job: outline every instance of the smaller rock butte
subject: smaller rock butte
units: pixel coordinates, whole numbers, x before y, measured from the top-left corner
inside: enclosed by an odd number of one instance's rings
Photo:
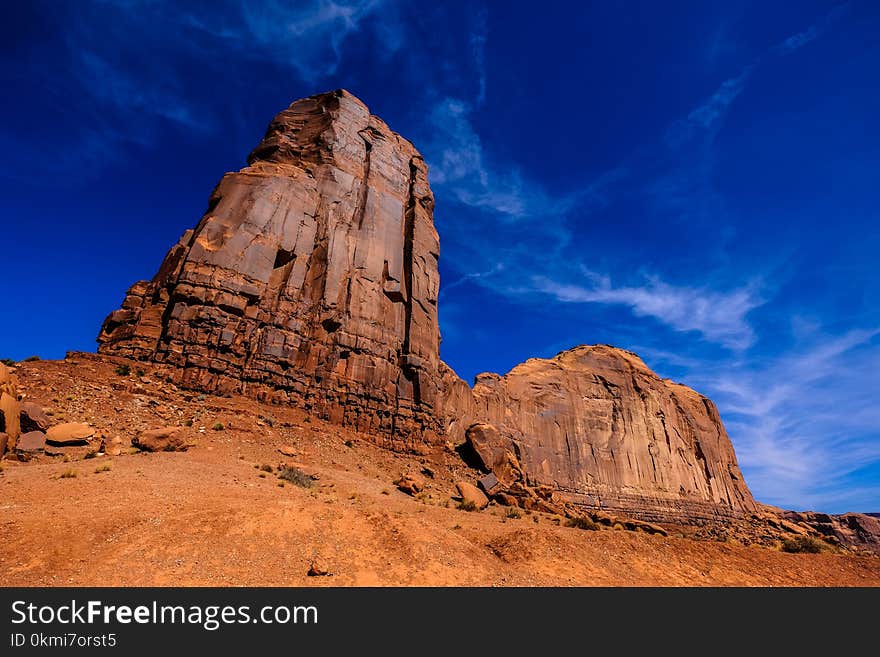
[[[422,156],[349,92],[337,91],[299,100],[276,116],[243,170],[225,175],[211,196],[205,216],[168,253],[154,279],[133,284],[120,309],[107,316],[99,336],[100,353],[158,362],[177,385],[210,392],[248,394],[267,401],[295,403],[331,421],[352,426],[395,448],[483,436],[495,452],[487,466],[506,485],[550,486],[567,500],[590,507],[618,510],[646,519],[686,521],[742,515],[756,508],[714,404],[691,389],[660,379],[631,353],[605,346],[575,348],[552,359],[531,359],[504,376],[480,374],[473,390],[440,361],[437,309],[439,241],[433,222],[433,200]]]
[[[592,508],[610,509],[651,521],[716,519],[754,512],[757,508],[738,466],[734,450],[713,402],[689,388],[657,376],[633,353],[605,345],[575,347],[550,359],[530,359],[502,377],[496,374],[480,374],[472,391],[462,384],[454,387],[451,397],[463,420],[453,419],[449,426],[450,435],[460,441],[463,430],[477,451],[484,469],[492,471],[504,485],[520,479],[530,486],[550,485],[564,500]]]

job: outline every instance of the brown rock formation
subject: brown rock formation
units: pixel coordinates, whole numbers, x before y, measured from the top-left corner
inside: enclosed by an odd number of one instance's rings
[[[658,378],[634,353],[601,345],[576,347],[551,359],[530,359],[502,377],[493,373],[478,376],[472,400],[464,416],[477,420],[467,430],[465,435],[487,470],[492,470],[502,484],[521,477],[527,486],[548,485],[562,494],[558,497],[589,507],[610,509],[648,520],[671,520],[716,519],[754,511],[756,507],[738,467],[734,452],[714,404],[688,387]],[[465,424],[461,414],[450,421],[451,430],[459,435]],[[461,389],[451,393],[460,405]]]
[[[244,392],[267,400],[294,403],[323,417],[385,438],[391,445],[415,447],[443,432],[459,443],[467,438],[494,479],[480,482],[493,496],[531,508],[558,510],[566,501],[615,510],[648,520],[729,517],[755,507],[714,404],[690,389],[659,379],[634,355],[607,347],[578,348],[549,360],[531,359],[504,376],[481,374],[473,391],[440,361],[437,310],[439,244],[432,217],[433,202],[425,164],[416,150],[346,91],[337,91],[297,101],[276,117],[243,170],[225,175],[210,198],[207,214],[169,252],[153,280],[135,283],[122,305],[106,319],[98,339],[101,353],[162,363],[174,382],[185,387],[220,393]]]
[[[211,196],[207,213],[169,252],[152,282],[140,281],[130,289],[122,307],[107,317],[98,339],[102,353],[167,363],[175,383],[207,391],[251,393],[266,399],[294,402],[336,422],[412,441],[437,428],[434,408],[439,386],[439,336],[437,309],[439,244],[432,217],[433,202],[424,161],[416,149],[346,91],[336,91],[298,101],[276,116],[243,170],[225,175]]]
[[[821,536],[845,547],[866,550],[880,554],[880,519],[868,514],[852,513],[833,515],[815,512],[806,512],[784,511],[779,510],[779,515],[787,521],[806,525],[814,530]]]
[[[18,379],[5,364],[0,363],[0,432],[5,433],[7,437],[3,450],[0,450],[0,458],[5,451],[11,451],[15,448],[17,440],[21,434],[21,426],[20,419],[21,409],[18,397]]]

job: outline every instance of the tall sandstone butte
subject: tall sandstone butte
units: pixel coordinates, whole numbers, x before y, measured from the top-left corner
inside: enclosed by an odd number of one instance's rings
[[[549,360],[531,359],[504,376],[481,374],[473,390],[440,361],[437,308],[439,245],[425,163],[417,151],[347,91],[336,91],[297,101],[274,119],[243,170],[225,175],[212,194],[205,217],[170,250],[153,280],[132,285],[122,306],[106,319],[98,339],[101,353],[163,363],[174,381],[186,387],[220,393],[241,392],[274,401],[296,403],[330,420],[369,432],[391,445],[411,447],[446,436],[459,443],[467,439],[495,455],[483,461],[506,484],[549,485],[568,501],[660,520],[730,517],[754,510],[755,504],[739,472],[733,450],[713,403],[690,389],[659,378],[631,353],[608,347],[578,347]]]
[[[265,399],[295,401],[331,420],[393,437],[421,436],[438,428],[433,410],[439,386],[439,332],[437,314],[439,240],[433,224],[433,201],[424,161],[412,144],[393,132],[358,99],[343,90],[299,100],[276,116],[243,170],[225,175],[210,197],[207,214],[169,252],[152,282],[140,281],[130,288],[122,307],[106,319],[98,339],[100,352],[169,364],[175,383],[200,390],[250,393]]]

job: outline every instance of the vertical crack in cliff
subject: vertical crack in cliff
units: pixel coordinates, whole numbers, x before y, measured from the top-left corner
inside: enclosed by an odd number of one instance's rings
[[[418,169],[415,163],[415,158],[411,158],[409,165],[410,176],[407,200],[404,211],[403,234],[403,279],[405,296],[404,301],[404,333],[401,351],[403,362],[403,371],[407,379],[411,381],[413,388],[413,400],[415,405],[419,405],[421,401],[421,392],[418,372],[412,363],[410,357],[412,316],[413,312],[413,262],[414,254],[413,250],[416,209],[415,185]]]
[[[414,158],[410,160],[410,174],[408,195],[404,213],[403,274],[405,290],[404,309],[405,314],[404,335],[402,350],[404,354],[408,354],[410,348],[412,313],[413,265],[413,246],[416,205],[415,192],[415,184],[417,169]]]
[[[370,127],[357,132],[364,142],[365,152],[362,175],[362,181],[358,191],[358,195],[355,209],[353,225],[355,222],[359,230],[362,228],[365,216],[370,185],[369,180],[371,165],[373,143],[363,134],[366,132],[372,135],[374,132]]]
[[[712,476],[710,471],[708,465],[706,458],[704,454],[699,440],[697,439],[695,442],[695,454],[697,461],[701,463],[705,473],[707,485],[711,486],[711,482]]]

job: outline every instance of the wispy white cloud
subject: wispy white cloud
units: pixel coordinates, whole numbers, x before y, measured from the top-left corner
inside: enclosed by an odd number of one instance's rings
[[[667,130],[664,139],[666,146],[674,152],[698,139],[711,142],[720,129],[724,119],[733,103],[744,91],[748,81],[758,64],[754,63],[743,68],[738,75],[724,80],[710,96],[691,110],[685,118],[673,122]]]
[[[821,20],[810,26],[805,30],[790,36],[775,46],[772,50],[773,53],[780,55],[789,55],[817,39],[837,20],[849,9],[849,2],[833,7]]]
[[[587,285],[563,283],[539,277],[534,280],[537,290],[551,296],[558,301],[568,303],[592,303],[617,304],[629,307],[636,316],[653,318],[676,331],[687,332],[696,331],[705,339],[735,350],[743,350],[753,345],[755,334],[747,318],[747,314],[765,302],[754,285],[729,291],[723,291],[702,287],[673,286],[655,277],[638,286],[614,286],[607,276],[592,274]]]
[[[440,290],[440,296],[441,298],[450,291],[470,281],[476,281],[480,279],[485,279],[500,273],[504,271],[505,267],[504,263],[500,262],[494,264],[491,268],[485,271],[470,272],[462,275],[456,279],[449,283],[444,283]]]
[[[880,407],[876,402],[877,373],[880,363],[879,329],[854,329],[839,335],[816,333],[790,350],[764,361],[737,359],[707,367],[698,363],[686,378],[688,383],[711,395],[718,404],[734,443],[749,484],[760,500],[782,506],[836,511],[853,510],[869,511],[877,502],[878,481],[853,484],[851,476],[863,468],[880,466]]]
[[[570,201],[566,199],[551,199],[543,189],[543,185],[534,180],[526,180],[521,171],[513,166],[503,168],[490,165],[481,140],[474,127],[472,120],[473,107],[460,99],[446,97],[436,104],[429,117],[431,135],[425,150],[428,154],[432,186],[449,193],[461,204],[495,212],[503,218],[518,219],[537,216],[559,215]]]
[[[363,29],[365,21],[388,7],[386,0],[307,0],[300,2],[288,2],[280,0],[265,0],[261,2],[242,1],[233,3],[240,20],[217,22],[212,14],[183,13],[183,18],[192,26],[224,41],[226,46],[238,51],[245,57],[265,59],[292,68],[302,80],[313,83],[336,72],[343,54],[343,46],[348,39]],[[396,50],[402,43],[402,35],[391,15],[388,11],[385,20],[377,22],[375,28],[383,37],[374,41],[379,52]]]
[[[478,91],[475,104],[478,108],[485,102],[487,90],[487,80],[486,57],[485,53],[488,34],[488,13],[484,6],[478,10],[475,19],[475,28],[471,34],[470,43],[472,51],[474,64],[477,76],[478,86]]]
[[[135,124],[144,122],[152,117],[163,119],[190,129],[203,130],[209,126],[208,117],[199,116],[173,79],[169,77],[159,84],[145,84],[105,58],[88,50],[77,50],[73,59],[74,71],[79,75],[83,87],[89,90],[101,104],[123,113]],[[137,130],[131,130],[130,138],[136,140],[144,136]]]

